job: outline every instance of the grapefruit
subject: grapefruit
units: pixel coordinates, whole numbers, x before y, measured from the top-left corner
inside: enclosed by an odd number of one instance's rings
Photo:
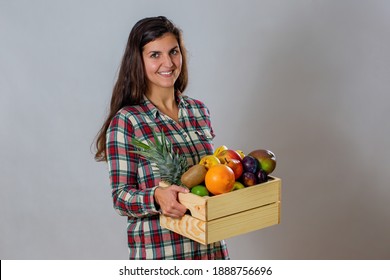
[[[235,175],[232,169],[228,166],[224,164],[218,164],[211,167],[207,172],[205,178],[205,184],[210,193],[216,195],[230,192],[233,189],[235,181]]]

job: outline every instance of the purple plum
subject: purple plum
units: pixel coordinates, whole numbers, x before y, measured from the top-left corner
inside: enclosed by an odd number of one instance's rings
[[[266,172],[262,169],[261,169],[256,173],[257,181],[258,184],[263,183],[268,181],[268,177],[267,172]]]
[[[242,175],[241,180],[244,185],[244,186],[249,187],[247,186],[252,186],[257,184],[257,179],[255,174],[250,172],[244,172]]]
[[[249,172],[254,174],[258,171],[259,167],[259,163],[257,159],[255,157],[247,155],[242,159],[242,163],[243,165],[244,171]]]

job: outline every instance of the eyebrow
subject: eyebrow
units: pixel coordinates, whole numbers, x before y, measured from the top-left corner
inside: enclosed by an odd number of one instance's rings
[[[163,53],[161,51],[153,50],[152,50],[147,53],[149,54],[156,53],[160,54],[158,53]],[[180,49],[178,45],[174,47],[169,50],[170,51],[177,49]]]

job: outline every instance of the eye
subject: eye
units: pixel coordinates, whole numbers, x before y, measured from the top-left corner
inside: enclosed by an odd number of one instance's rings
[[[159,52],[152,52],[150,56],[152,58],[158,58],[160,54]]]
[[[180,53],[178,49],[176,48],[174,49],[172,49],[171,52],[172,55],[176,55]]]

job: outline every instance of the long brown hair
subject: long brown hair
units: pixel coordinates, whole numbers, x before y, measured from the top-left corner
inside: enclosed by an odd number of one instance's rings
[[[182,36],[182,31],[169,20],[163,16],[145,18],[137,22],[132,29],[130,33],[120,67],[118,77],[113,89],[110,105],[109,113],[100,130],[97,135],[96,142],[96,147],[95,160],[100,161],[107,161],[106,150],[106,133],[112,119],[119,110],[126,106],[139,104],[142,100],[147,88],[147,84],[144,70],[144,66],[142,56],[143,47],[148,43],[162,36],[167,33],[172,33],[177,39],[182,55],[182,65],[181,72],[175,83],[175,91],[177,94],[184,91],[188,83],[188,79],[187,58]]]

